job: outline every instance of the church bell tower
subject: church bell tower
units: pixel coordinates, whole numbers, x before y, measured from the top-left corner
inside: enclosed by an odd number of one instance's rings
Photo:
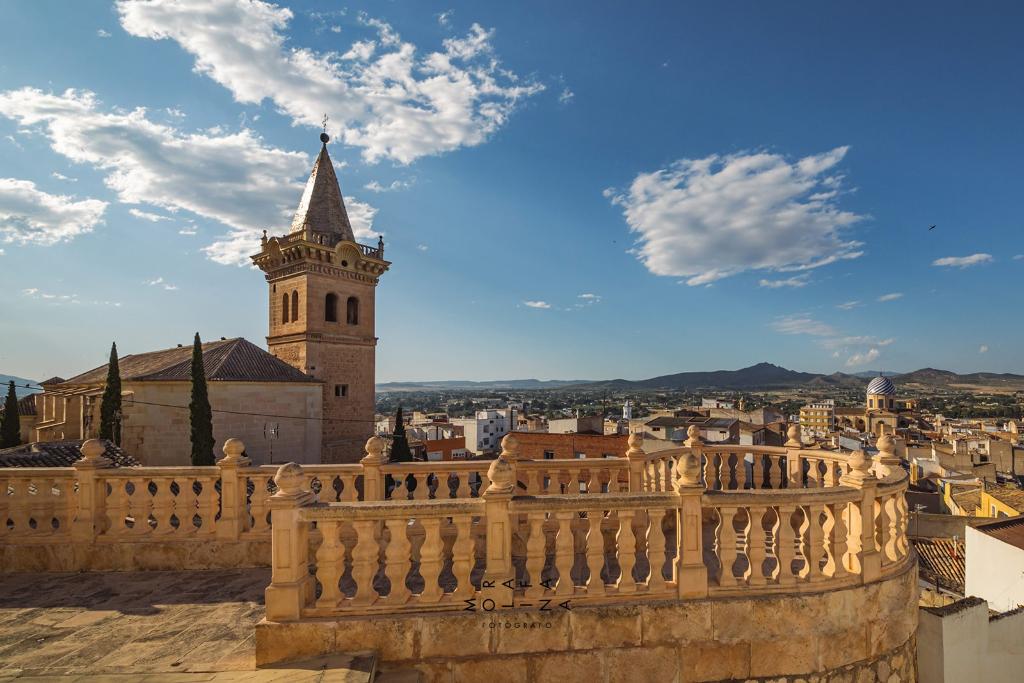
[[[375,410],[375,290],[380,277],[391,264],[384,259],[383,239],[375,247],[356,243],[327,145],[330,137],[325,133],[320,136],[322,146],[287,234],[268,238],[264,230],[261,252],[252,257],[254,264],[264,272],[268,286],[269,333],[266,339],[270,353],[323,383],[322,463],[356,463],[363,455],[364,442],[372,435]]]

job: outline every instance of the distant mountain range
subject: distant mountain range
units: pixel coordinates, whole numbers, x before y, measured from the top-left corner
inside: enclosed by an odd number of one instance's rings
[[[773,390],[799,388],[840,388],[863,389],[876,372],[819,374],[794,371],[767,362],[763,362],[743,369],[676,373],[643,380],[616,379],[599,381],[571,380],[502,380],[478,382],[468,381],[396,382],[377,385],[377,391],[419,391],[489,389],[556,389],[568,387],[581,390],[691,390],[710,389],[738,391]],[[931,368],[925,368],[908,373],[888,375],[898,384],[935,387],[952,386],[964,388],[987,388],[1009,390],[1024,390],[1024,375],[989,373],[960,374]]]

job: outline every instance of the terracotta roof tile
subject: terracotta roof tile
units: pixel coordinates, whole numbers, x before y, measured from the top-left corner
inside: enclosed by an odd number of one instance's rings
[[[19,399],[17,404],[18,406],[18,414],[21,416],[32,416],[36,415],[35,399],[34,398],[35,394],[30,394]]]
[[[915,538],[911,540],[919,556],[920,570],[930,581],[937,577],[941,586],[962,593],[965,585],[965,555],[963,545],[950,539],[942,538]]]
[[[71,441],[41,442],[0,450],[0,467],[69,467],[82,457],[80,448],[82,440]],[[117,467],[139,466],[139,462],[110,441],[104,441],[106,448],[103,455],[112,461],[112,466]]]
[[[1024,515],[1014,517],[1004,518],[974,526],[976,530],[1015,546],[1024,550]]]
[[[207,380],[212,381],[303,382],[318,382],[315,378],[303,373],[242,338],[203,343],[203,362]],[[128,355],[119,359],[119,368],[122,381],[189,381],[191,377],[192,346],[191,345],[147,353]],[[89,385],[106,383],[107,364],[66,380],[65,385]]]

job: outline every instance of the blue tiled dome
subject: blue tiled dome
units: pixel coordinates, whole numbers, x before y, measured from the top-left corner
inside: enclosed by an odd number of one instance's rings
[[[887,377],[881,376],[875,378],[869,383],[866,394],[871,395],[882,395],[891,396],[896,394],[896,388],[892,380]]]

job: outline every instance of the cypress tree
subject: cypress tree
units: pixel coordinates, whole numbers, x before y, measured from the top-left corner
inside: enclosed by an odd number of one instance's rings
[[[413,458],[408,443],[404,423],[403,411],[401,405],[399,405],[395,419],[396,421],[394,431],[389,461],[393,462],[411,462]]]
[[[10,381],[8,387],[3,413],[0,419],[0,448],[7,448],[16,446],[20,444],[20,420],[18,410],[18,402],[14,382]]]
[[[119,445],[121,440],[120,425],[122,403],[121,390],[121,384],[116,343],[112,343],[105,388],[101,399],[100,422],[100,438],[112,441]]]
[[[209,402],[200,336],[197,331],[194,338],[191,372],[192,383],[190,408],[191,440],[192,449],[191,456],[192,465],[197,466],[215,465],[213,450],[215,444],[213,435],[212,410]]]

